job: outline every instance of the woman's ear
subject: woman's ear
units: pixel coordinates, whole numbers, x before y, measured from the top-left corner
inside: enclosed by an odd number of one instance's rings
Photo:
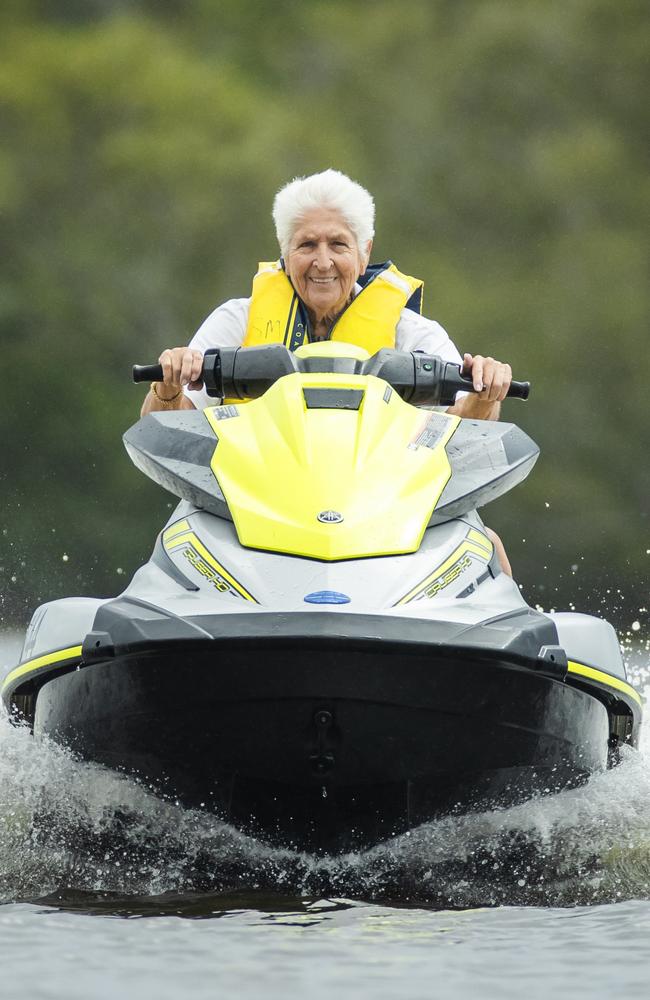
[[[362,267],[360,273],[361,275],[364,274],[369,262],[373,244],[373,240],[371,238],[366,245],[366,249],[365,254],[362,255]]]

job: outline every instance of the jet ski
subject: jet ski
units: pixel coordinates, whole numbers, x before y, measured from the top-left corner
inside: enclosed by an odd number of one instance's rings
[[[328,855],[371,846],[445,814],[503,806],[572,786],[616,762],[621,745],[638,745],[642,700],[628,680],[614,629],[604,620],[577,613],[543,613],[528,606],[514,580],[502,571],[478,510],[525,479],[539,455],[535,442],[513,423],[461,419],[443,410],[472,385],[456,367],[430,355],[384,349],[371,357],[356,346],[326,341],[290,352],[282,345],[209,351],[204,358],[203,380],[216,405],[203,410],[151,412],[127,431],[123,440],[134,465],[180,501],[156,540],[150,559],[116,599],[67,598],[37,608],[26,635],[21,661],[3,682],[3,701],[15,721],[92,761],[137,777],[144,785],[189,807],[207,810],[262,841]],[[135,366],[135,381],[162,378],[159,366]],[[513,383],[509,395],[528,397],[528,383]]]

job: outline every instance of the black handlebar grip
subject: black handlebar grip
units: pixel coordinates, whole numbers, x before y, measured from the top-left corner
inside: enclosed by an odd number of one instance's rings
[[[134,383],[158,381],[163,381],[164,376],[161,364],[154,364],[150,365],[133,365],[132,378]]]
[[[523,400],[527,400],[529,396],[531,385],[529,381],[520,382],[513,380],[506,395],[510,398],[518,398]],[[460,368],[460,379],[464,386],[456,385],[453,387],[457,390],[462,388],[463,391],[475,392],[472,383],[471,375],[463,372]]]
[[[518,382],[513,380],[509,388],[507,395],[508,397],[519,398],[524,400],[528,399],[530,390],[530,381]]]

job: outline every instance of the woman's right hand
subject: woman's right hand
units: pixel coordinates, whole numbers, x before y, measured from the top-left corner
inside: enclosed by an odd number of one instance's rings
[[[183,391],[185,385],[192,389],[200,389],[203,384],[201,377],[203,358],[202,352],[186,347],[179,347],[163,351],[158,360],[163,370],[163,380],[154,382],[142,405],[141,416],[157,411],[166,410],[194,409],[194,404]]]
[[[203,385],[201,375],[203,360],[202,352],[186,347],[179,347],[163,351],[159,358],[159,362],[163,369],[163,384],[171,389],[179,390],[188,384],[191,389],[200,389]],[[168,389],[163,395],[174,395]]]

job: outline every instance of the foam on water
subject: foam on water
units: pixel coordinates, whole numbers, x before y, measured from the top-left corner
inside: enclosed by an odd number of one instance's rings
[[[262,845],[208,814],[160,800],[129,778],[78,760],[51,742],[36,742],[25,729],[13,728],[4,717],[0,722],[0,900],[27,900],[74,892],[149,895],[202,891],[276,891],[315,896],[333,895],[394,902],[408,902],[448,908],[508,904],[568,905],[650,897],[650,759],[643,753],[626,751],[619,767],[595,776],[586,786],[507,809],[441,819],[366,852],[334,858],[319,858]]]
[[[335,858],[321,858],[263,845],[204,812],[184,809],[176,803],[161,800],[130,778],[80,760],[52,741],[35,741],[26,728],[12,726],[3,714],[0,718],[0,902],[110,895],[148,897],[197,892],[270,892],[313,897],[333,896],[451,908],[509,904],[570,905],[650,897],[650,732],[638,752],[624,749],[620,766],[595,776],[583,787],[535,799],[517,807],[436,820],[374,849]],[[647,650],[636,644],[627,661],[630,678],[640,690],[647,681]]]

